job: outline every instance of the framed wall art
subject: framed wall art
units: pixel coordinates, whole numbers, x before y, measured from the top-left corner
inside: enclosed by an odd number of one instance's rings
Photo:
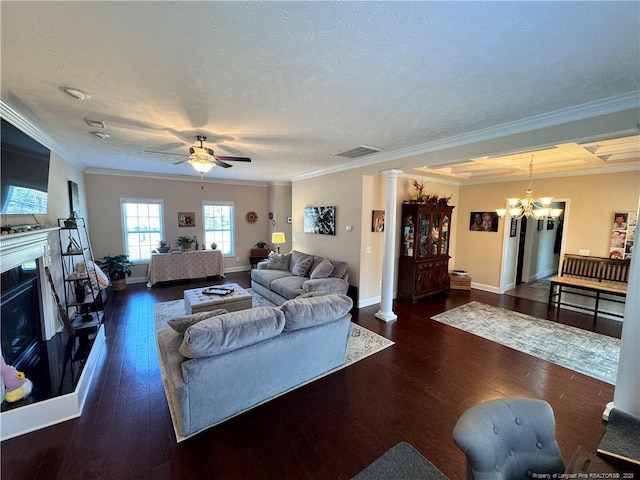
[[[517,231],[517,219],[513,218],[511,218],[510,233],[510,237],[516,237]]]
[[[498,216],[496,212],[470,212],[470,231],[498,232]]]
[[[631,257],[633,250],[637,225],[638,213],[634,212],[614,212],[612,222],[612,227],[610,235],[610,246],[609,257],[616,259],[626,259]]]
[[[178,212],[178,226],[181,227],[195,227],[195,212]]]
[[[323,206],[319,207],[304,207],[304,233],[311,233],[329,235],[336,235],[336,223],[335,219],[336,211],[336,206]]]
[[[69,180],[68,185],[69,205],[70,213],[74,212],[76,216],[80,216],[80,205],[78,185],[76,182]]]
[[[544,220],[542,219],[538,219],[537,222],[537,231],[542,231],[543,229],[544,224]]]
[[[371,232],[384,232],[385,210],[372,210],[372,219]]]

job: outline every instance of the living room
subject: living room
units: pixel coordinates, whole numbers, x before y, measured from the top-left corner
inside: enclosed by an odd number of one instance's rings
[[[18,478],[46,478],[48,464],[60,478],[183,478],[207,476],[208,468],[219,478],[350,478],[384,451],[392,441],[409,440],[450,478],[462,478],[465,461],[450,439],[455,418],[471,403],[505,394],[546,398],[557,412],[560,443],[568,460],[580,445],[594,450],[604,428],[599,416],[613,397],[613,386],[564,371],[559,367],[521,357],[495,346],[432,326],[429,317],[473,300],[545,318],[547,305],[509,299],[502,294],[513,281],[511,270],[504,272],[510,241],[508,220],[499,220],[496,232],[476,233],[468,228],[471,213],[505,207],[506,197],[523,196],[527,188],[526,171],[513,177],[477,182],[448,179],[434,170],[472,159],[532,152],[562,144],[638,135],[637,87],[576,104],[556,102],[553,108],[494,125],[442,136],[432,135],[417,148],[409,143],[356,162],[342,164],[324,150],[327,168],[316,167],[287,174],[287,180],[268,178],[269,170],[284,172],[281,164],[262,155],[269,149],[284,157],[289,147],[305,137],[280,139],[252,162],[264,178],[241,179],[218,176],[219,168],[201,178],[188,166],[169,165],[170,171],[131,171],[81,162],[92,154],[76,154],[71,137],[88,132],[81,118],[104,112],[109,102],[97,90],[83,86],[100,102],[96,108],[89,98],[78,102],[85,113],[74,112],[77,122],[65,122],[66,135],[56,137],[39,111],[38,98],[14,94],[17,84],[3,86],[2,115],[51,148],[48,212],[36,219],[45,227],[69,216],[69,180],[79,185],[79,216],[87,220],[96,257],[124,252],[121,199],[154,199],[163,201],[164,239],[173,246],[179,234],[203,236],[202,201],[233,202],[235,217],[235,252],[223,259],[229,280],[248,281],[249,251],[259,241],[270,243],[272,231],[285,232],[284,252],[294,249],[348,261],[350,283],[356,292],[358,323],[401,344],[328,378],[308,386],[231,423],[217,427],[191,443],[174,445],[150,329],[144,323],[153,317],[153,304],[180,298],[184,285],[146,289],[148,262],[135,262],[126,294],[110,292],[107,345],[82,417],[4,443],[1,470]],[[451,291],[451,295],[413,304],[395,303],[399,321],[388,325],[373,317],[380,302],[385,235],[371,230],[371,212],[385,210],[388,188],[382,170],[402,170],[393,202],[398,208],[415,195],[412,180],[424,181],[427,193],[450,197],[454,208],[451,228],[449,269],[466,269],[472,278],[472,292]],[[608,257],[610,242],[608,227],[614,211],[637,212],[640,193],[637,157],[633,164],[611,169],[537,173],[534,169],[534,196],[548,195],[566,203],[562,247],[563,254],[588,250],[591,256]],[[142,157],[142,151],[170,144],[176,152],[193,142],[185,132],[220,132],[221,126],[196,117],[199,102],[185,99],[192,122],[164,117],[159,102],[138,118],[112,110],[105,118],[113,138],[92,145],[95,151],[115,149],[123,123],[140,130],[131,136],[127,155],[114,154],[114,162]],[[305,234],[302,211],[311,204],[336,206],[336,235]],[[620,322],[592,321],[590,316],[562,310],[554,319],[620,336]],[[56,455],[46,444],[76,451],[87,464],[73,471],[73,455]],[[195,227],[179,227],[178,212],[195,212]],[[57,233],[50,234],[52,267],[60,262]],[[149,138],[149,130],[176,121],[163,133],[155,144]],[[34,224],[33,217],[4,217],[3,224]],[[269,438],[286,446],[284,459]],[[227,154],[245,154],[234,144]],[[258,217],[252,224],[245,219],[251,211]],[[60,272],[54,272],[56,284],[62,289]],[[40,446],[29,454],[29,440]],[[58,76],[49,83],[57,85],[63,83]],[[134,456],[137,441],[144,447]],[[24,467],[34,460],[39,467]],[[145,458],[136,466],[137,454]]]

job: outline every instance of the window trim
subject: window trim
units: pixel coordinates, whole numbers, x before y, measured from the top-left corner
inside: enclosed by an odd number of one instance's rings
[[[206,237],[205,206],[228,206],[232,208],[231,216],[230,218],[231,224],[230,228],[231,234],[231,249],[230,253],[224,254],[223,252],[223,257],[227,258],[236,256],[235,234],[236,232],[236,221],[235,217],[236,213],[235,202],[231,201],[226,201],[204,200],[202,203],[202,224],[203,241]]]
[[[124,204],[129,203],[158,204],[160,205],[161,212],[160,219],[160,226],[161,238],[164,238],[165,232],[165,225],[164,218],[165,214],[164,201],[163,199],[132,197],[120,197],[120,210],[122,233],[122,249],[123,253],[128,254],[128,248],[126,237],[127,237],[126,218]],[[132,265],[145,264],[150,264],[150,259],[146,259],[144,260],[139,260],[131,261]]]

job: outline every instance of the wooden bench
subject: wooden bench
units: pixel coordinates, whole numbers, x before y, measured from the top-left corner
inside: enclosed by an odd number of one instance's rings
[[[561,275],[550,278],[550,286],[548,304],[549,311],[555,306],[559,308],[564,305],[594,313],[594,319],[600,313],[623,318],[622,314],[611,312],[601,312],[599,308],[601,299],[612,302],[624,304],[625,300],[619,300],[614,297],[626,297],[630,263],[630,259],[622,260],[600,257],[584,256],[565,254],[562,262]],[[593,307],[562,302],[563,287],[571,289],[563,292],[595,299],[595,306]],[[606,294],[607,298],[602,298],[601,294]]]

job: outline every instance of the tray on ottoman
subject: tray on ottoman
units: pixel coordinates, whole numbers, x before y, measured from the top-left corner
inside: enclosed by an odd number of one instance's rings
[[[234,283],[226,283],[226,284],[200,288],[185,290],[184,295],[185,309],[187,314],[209,311],[221,308],[225,309],[230,312],[253,308],[251,293]],[[228,290],[233,290],[230,294],[219,295],[205,292],[213,287]]]

